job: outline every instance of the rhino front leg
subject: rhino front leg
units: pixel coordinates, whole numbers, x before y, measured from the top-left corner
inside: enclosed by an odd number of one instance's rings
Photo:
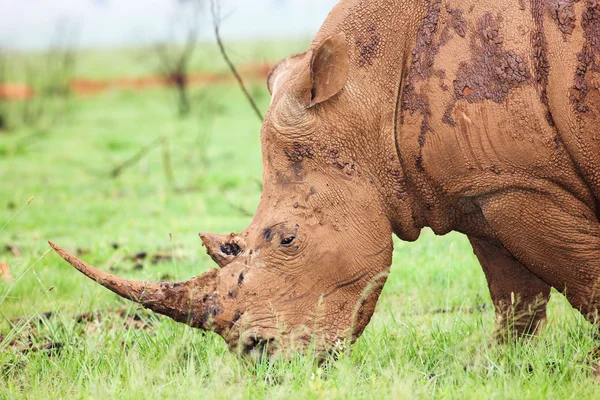
[[[469,237],[472,246],[485,274],[492,299],[495,307],[497,319],[497,336],[499,340],[504,341],[511,337],[518,337],[528,334],[534,334],[545,320],[546,316],[546,307],[550,294],[551,287],[528,270],[504,248],[476,238]]]
[[[600,226],[592,202],[584,203],[564,189],[548,183],[542,190],[532,191],[515,189],[486,198],[480,202],[484,216],[499,240],[509,252],[513,255],[530,271],[546,283],[565,294],[572,306],[581,311],[588,320],[598,326],[598,311],[600,311]]]

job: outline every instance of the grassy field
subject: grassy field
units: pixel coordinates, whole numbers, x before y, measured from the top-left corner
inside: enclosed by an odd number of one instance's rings
[[[7,262],[13,280],[0,283],[0,398],[114,398],[125,399],[191,397],[196,398],[454,398],[459,399],[600,398],[588,353],[595,346],[592,329],[557,293],[552,296],[547,327],[537,339],[496,346],[492,339],[494,317],[484,277],[465,237],[455,233],[439,239],[428,230],[414,245],[396,241],[393,269],[372,322],[357,343],[321,365],[308,353],[287,361],[253,363],[229,353],[223,340],[211,333],[204,333],[141,310],[85,278],[48,250],[47,239],[52,239],[96,266],[130,278],[148,280],[179,280],[196,276],[212,266],[197,237],[199,230],[226,233],[245,229],[260,198],[261,162],[258,121],[235,85],[194,88],[194,110],[188,118],[179,119],[169,90],[117,91],[75,100],[57,126],[44,130],[22,128],[0,135],[0,262]],[[86,56],[78,74],[97,77],[136,74],[114,65],[133,66],[133,59],[117,61],[122,52]],[[113,168],[159,138],[161,144],[113,180],[110,175]],[[253,88],[264,111],[270,102],[263,85]],[[98,318],[82,314],[99,311]],[[52,312],[51,317],[39,318],[43,312]],[[148,257],[130,257],[144,251]]]
[[[161,65],[155,48],[151,46],[137,48],[129,48],[82,50],[77,53],[77,76],[86,79],[100,79],[135,78],[161,72]],[[284,39],[272,41],[239,41],[226,44],[228,53],[239,67],[249,63],[274,63],[292,54],[296,54],[305,51],[311,39]],[[222,59],[217,44],[210,42],[202,42],[196,48],[189,62],[190,71],[199,72],[230,72]],[[13,67],[6,71],[7,81],[18,81],[24,78],[25,67],[32,63],[42,64],[47,62],[47,57],[43,52],[18,54],[10,60]],[[178,53],[176,48],[172,48],[174,54]]]

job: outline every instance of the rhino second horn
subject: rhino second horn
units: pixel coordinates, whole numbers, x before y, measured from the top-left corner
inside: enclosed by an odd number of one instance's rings
[[[79,259],[51,241],[48,242],[57,254],[83,274],[89,278],[122,297],[137,303],[153,311],[171,318],[178,322],[185,323],[193,327],[212,330],[212,322],[209,318],[217,313],[214,311],[220,309],[219,304],[207,303],[205,299],[215,299],[217,271],[213,269],[198,277],[188,281],[175,283],[169,282],[146,282],[124,279],[99,270]]]
[[[199,235],[205,248],[206,246],[207,253],[220,268],[223,268],[230,264],[240,254],[244,251],[245,244],[243,239],[239,236],[234,234],[226,235],[219,235],[202,232]]]

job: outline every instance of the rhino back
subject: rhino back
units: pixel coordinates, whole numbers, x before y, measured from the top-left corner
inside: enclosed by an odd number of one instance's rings
[[[549,106],[554,115],[560,138],[575,162],[578,169],[594,193],[596,200],[600,203],[600,4],[595,0],[585,1],[562,1],[556,9],[556,14],[547,13],[543,21],[543,31],[548,44],[547,56],[549,67],[549,72],[547,89]]]
[[[397,145],[404,169],[425,201],[430,198],[432,210],[441,196],[457,202],[465,198],[479,196],[516,186],[539,190],[550,183],[566,188],[584,202],[593,206],[595,202],[591,188],[596,190],[596,197],[600,197],[597,175],[600,153],[596,115],[598,110],[597,92],[589,91],[583,100],[575,101],[572,92],[582,68],[581,53],[585,45],[584,15],[592,8],[598,8],[594,1],[585,2],[538,0],[510,0],[494,2],[482,2],[474,0],[432,0],[413,44],[397,124]],[[586,73],[584,79],[586,87],[593,87],[592,73]],[[598,40],[586,39],[594,44],[587,45],[595,57]],[[580,174],[581,166],[587,167],[584,174]],[[585,109],[578,107],[577,102],[585,104]]]

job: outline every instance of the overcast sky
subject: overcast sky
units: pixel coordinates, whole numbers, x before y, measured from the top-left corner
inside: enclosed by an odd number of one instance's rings
[[[168,20],[173,17],[175,0],[0,0],[0,46],[8,46],[16,48],[45,48],[51,41],[59,20],[77,24],[79,31],[79,47],[115,46],[151,42],[168,36]],[[223,36],[230,39],[275,37],[280,36],[313,36],[337,0],[222,0],[224,14],[230,15],[222,25]],[[211,32],[208,26],[203,30],[204,37],[209,37]]]

